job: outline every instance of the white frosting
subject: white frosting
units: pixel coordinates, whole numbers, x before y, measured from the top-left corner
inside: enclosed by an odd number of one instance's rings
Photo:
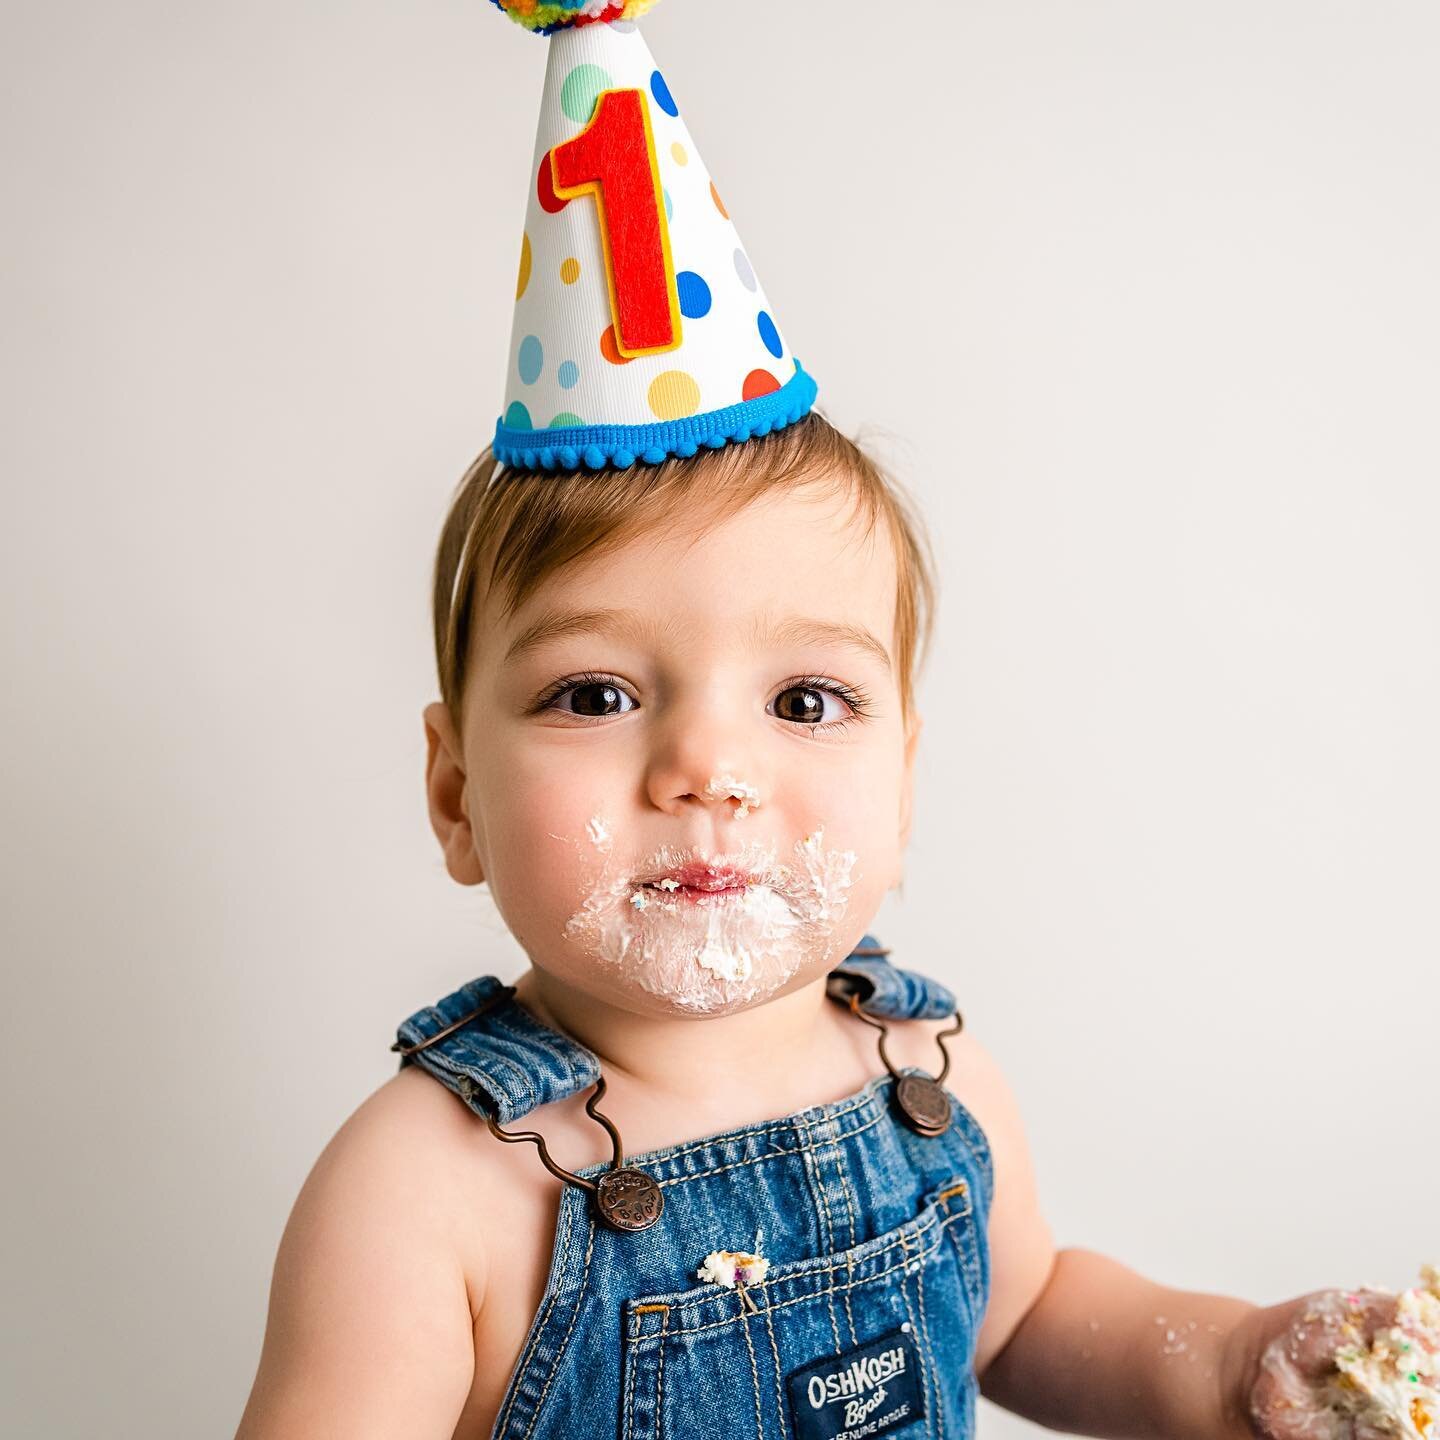
[[[756,1253],[733,1251],[711,1251],[697,1270],[697,1277],[704,1282],[717,1284],[734,1289],[738,1282],[745,1284],[757,1283],[765,1278],[770,1265],[769,1260],[758,1254],[758,1240]]]
[[[728,773],[711,779],[700,794],[707,799],[734,797],[740,799],[741,803],[732,814],[733,819],[744,818],[750,810],[757,808],[760,804],[758,792],[753,786]]]
[[[605,849],[599,877],[563,929],[567,939],[644,989],[691,1013],[702,1014],[733,1010],[776,992],[800,967],[830,954],[836,929],[845,913],[856,860],[856,853],[825,848],[822,828],[795,844],[787,861],[778,860],[775,848],[754,842],[722,855],[664,846],[627,875],[613,875],[609,846]],[[672,894],[680,885],[668,879],[649,887],[631,878],[697,863],[737,867],[757,877],[741,894],[718,894],[697,900]]]

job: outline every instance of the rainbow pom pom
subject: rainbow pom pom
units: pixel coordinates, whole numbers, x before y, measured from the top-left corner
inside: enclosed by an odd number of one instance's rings
[[[513,20],[528,30],[545,35],[567,28],[636,18],[651,9],[658,0],[492,0],[495,4]]]

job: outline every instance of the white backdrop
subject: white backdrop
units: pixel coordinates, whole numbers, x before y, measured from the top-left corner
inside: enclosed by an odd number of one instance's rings
[[[920,697],[927,721],[908,883],[873,925],[904,963],[945,978],[1019,1093],[1056,1238],[1109,1252],[1163,1282],[1273,1301],[1327,1284],[1406,1284],[1439,1249],[1436,1040],[1440,843],[1440,434],[1434,421],[1440,369],[1440,12],[1426,0],[1363,6],[1324,0],[1004,0],[884,6],[666,0],[646,29],[792,339],[836,424],[870,437],[923,499],[944,569],[939,644]],[[468,977],[523,967],[485,896],[449,882],[424,814],[422,705],[434,696],[426,604],[432,549],[450,489],[492,429],[500,398],[543,49],[480,0],[6,1],[0,58],[3,705],[4,1431],[20,1438],[229,1435],[254,1378],[275,1244],[304,1174],[338,1125],[392,1070],[396,1022]],[[987,1404],[989,1440],[1035,1432]]]

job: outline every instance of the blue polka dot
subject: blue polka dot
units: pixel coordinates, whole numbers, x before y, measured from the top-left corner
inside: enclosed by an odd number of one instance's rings
[[[673,218],[673,205],[668,190],[664,190],[663,193],[667,221]]]
[[[529,430],[534,428],[527,408],[523,403],[516,401],[509,406],[506,412],[504,422],[507,428],[514,430]]]
[[[678,274],[676,279],[680,308],[683,316],[689,318],[701,318],[711,310],[712,298],[710,288],[700,275],[692,271],[685,271]]]
[[[577,363],[572,360],[567,360],[558,367],[558,381],[562,388],[569,389],[574,387],[579,378],[579,368]]]
[[[773,356],[780,358],[783,353],[783,347],[776,327],[768,312],[762,311],[758,312],[757,323],[760,336],[766,347]]]
[[[518,370],[521,380],[527,384],[533,384],[540,376],[544,364],[543,348],[539,339],[533,335],[528,335],[522,340],[518,354]]]
[[[678,116],[678,108],[661,73],[657,69],[651,76],[651,90],[656,102],[664,112],[673,117]]]

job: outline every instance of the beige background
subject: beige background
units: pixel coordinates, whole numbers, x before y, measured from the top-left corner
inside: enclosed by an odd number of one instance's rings
[[[948,980],[1021,1097],[1054,1230],[1171,1283],[1272,1301],[1329,1283],[1405,1284],[1440,1245],[1435,1052],[1440,849],[1439,290],[1440,9],[1423,2],[837,4],[668,0],[646,28],[787,330],[842,427],[868,426],[925,502],[945,572],[940,644],[921,697],[929,721],[908,891],[874,922],[900,961]],[[275,1244],[303,1175],[344,1116],[392,1073],[394,1024],[468,977],[521,966],[485,897],[448,882],[424,815],[420,708],[433,695],[425,584],[449,490],[492,427],[500,395],[543,49],[477,0],[249,0],[249,4],[6,0],[0,58],[3,705],[4,1433],[22,1438],[229,1435],[254,1376]],[[981,1427],[994,1440],[1032,1429],[987,1405]]]

